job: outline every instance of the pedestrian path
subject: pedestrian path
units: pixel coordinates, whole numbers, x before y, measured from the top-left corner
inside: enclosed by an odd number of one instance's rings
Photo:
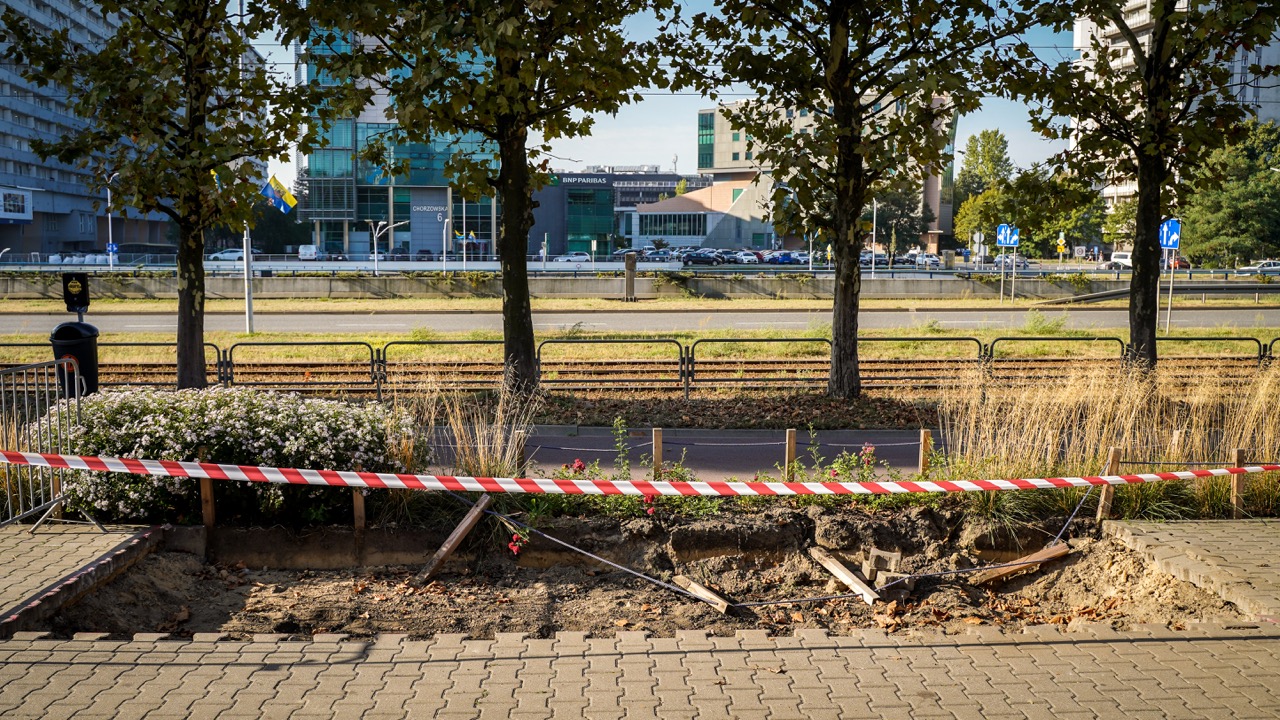
[[[1145,555],[1166,573],[1216,594],[1235,605],[1247,615],[1273,623],[1280,622],[1280,519],[1230,520],[1214,520],[1166,522],[1109,522],[1104,524],[1104,532],[1118,539],[1132,549]]]
[[[987,628],[966,636],[889,635],[873,630],[841,638],[803,629],[792,636],[770,637],[763,631],[743,631],[732,637],[710,637],[702,632],[682,632],[675,638],[650,638],[639,632],[621,632],[612,639],[564,632],[545,640],[504,633],[489,641],[444,634],[422,641],[387,635],[370,641],[320,635],[308,642],[288,642],[269,635],[238,643],[205,636],[179,641],[140,637],[124,643],[84,637],[63,642],[20,637],[0,644],[0,715],[9,718],[119,717],[130,718],[729,718],[770,720],[861,717],[912,718],[1273,718],[1280,715],[1280,627],[1199,627],[1179,632],[1153,627],[1118,634],[1103,626],[1066,634],[1051,626],[1025,635],[1006,636]]]
[[[160,532],[144,528],[108,526],[105,533],[92,526],[48,523],[31,534],[29,525],[14,525],[0,529],[0,637],[19,629],[36,626],[64,603],[93,587],[98,580],[110,575],[158,541]]]

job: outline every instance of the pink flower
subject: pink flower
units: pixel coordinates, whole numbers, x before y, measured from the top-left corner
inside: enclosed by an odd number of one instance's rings
[[[830,471],[830,475],[833,479],[834,478],[838,477],[839,473],[835,468]]]
[[[586,467],[585,463],[580,459],[575,459],[572,465],[572,468],[575,472],[580,473],[585,471]]]
[[[655,514],[656,508],[651,506],[649,507],[648,507],[646,511],[648,515],[651,515]]]
[[[513,555],[518,555],[521,548],[521,546],[514,542],[507,544]]]

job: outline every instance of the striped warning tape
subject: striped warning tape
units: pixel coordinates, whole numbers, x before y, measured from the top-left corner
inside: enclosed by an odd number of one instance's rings
[[[1280,465],[1268,465],[1123,475],[1047,478],[957,481],[809,482],[655,482],[631,480],[499,478],[295,469],[192,462],[30,453],[0,450],[0,461],[11,464],[144,475],[344,487],[500,493],[531,493],[660,496],[752,496],[875,494],[1022,490],[1136,484],[1275,471],[1280,471]]]

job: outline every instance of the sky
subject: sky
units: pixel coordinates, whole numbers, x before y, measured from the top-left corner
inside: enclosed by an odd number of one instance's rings
[[[589,165],[658,165],[664,170],[674,169],[684,174],[696,174],[697,143],[696,130],[698,111],[716,106],[716,102],[695,93],[674,94],[662,91],[647,92],[641,102],[626,106],[614,116],[597,115],[592,134],[588,137],[558,140],[553,146],[553,168],[570,171],[580,170]],[[956,148],[963,149],[969,136],[988,129],[999,129],[1008,139],[1010,159],[1021,169],[1042,161],[1064,148],[1063,143],[1047,141],[1032,131],[1026,109],[1022,104],[998,98],[986,98],[980,110],[959,119]],[[1071,33],[1056,34],[1046,29],[1029,31],[1027,39],[1046,60],[1070,55]],[[269,40],[257,44],[261,52],[281,71],[292,72],[292,53]],[[296,172],[292,159],[288,162],[272,161],[269,168],[287,187],[292,185]],[[633,33],[646,33],[651,27],[631,28]],[[694,6],[710,3],[693,2],[685,5]]]

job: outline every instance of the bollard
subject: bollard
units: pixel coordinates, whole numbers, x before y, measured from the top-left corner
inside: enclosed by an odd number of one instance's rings
[[[352,488],[353,508],[353,525],[358,538],[366,528],[366,520],[364,496],[362,493],[362,488]],[[358,462],[353,464],[353,469],[357,472],[362,472],[363,468],[361,463]]]
[[[1110,517],[1112,503],[1114,495],[1114,485],[1103,485],[1098,504],[1096,518],[1099,522]],[[1121,460],[1120,448],[1114,446],[1109,448],[1107,462],[1102,474],[1107,475],[1118,474]]]
[[[932,449],[931,429],[920,429],[920,444],[918,462],[918,472],[921,477],[925,476],[929,470],[929,460]]]
[[[1241,519],[1244,515],[1244,499],[1243,499],[1245,476],[1240,474],[1235,474],[1230,476],[1230,490],[1233,519]],[[1233,459],[1233,467],[1244,467],[1247,460],[1247,448],[1235,448]]]
[[[796,460],[796,429],[787,429],[785,433],[784,479],[788,482],[794,480],[794,467]]]
[[[652,443],[653,477],[654,481],[660,481],[662,476],[663,455],[662,436],[663,432],[661,428],[652,428]]]

